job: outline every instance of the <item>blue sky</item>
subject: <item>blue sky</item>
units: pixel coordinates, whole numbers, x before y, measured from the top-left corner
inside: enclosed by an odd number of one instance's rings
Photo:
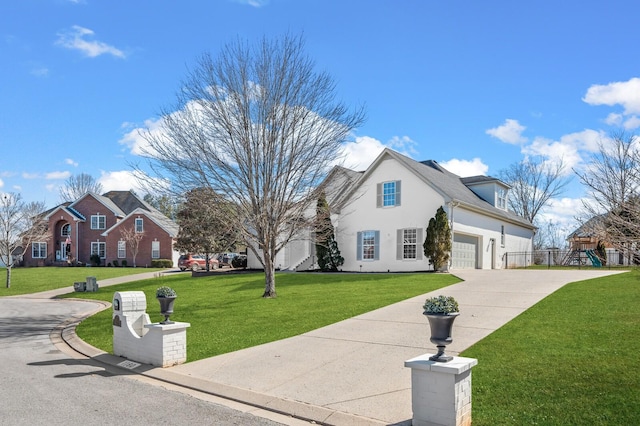
[[[215,54],[222,45],[239,37],[253,41],[262,37],[304,32],[307,52],[319,69],[328,71],[337,81],[337,92],[346,104],[366,106],[368,120],[347,143],[348,163],[364,169],[386,145],[419,160],[434,159],[460,175],[488,174],[496,176],[500,170],[528,155],[542,155],[551,159],[562,157],[570,168],[580,169],[599,141],[620,128],[633,132],[640,126],[640,63],[637,23],[640,6],[636,1],[491,1],[265,0],[134,1],[110,0],[13,0],[0,4],[0,192],[20,192],[27,201],[44,201],[49,207],[59,203],[58,189],[68,176],[87,172],[99,180],[106,190],[136,188],[128,165],[136,161],[136,129],[155,124],[160,108],[171,104],[187,70],[204,51]],[[584,194],[576,178],[567,192],[548,209],[545,217],[569,227]]]

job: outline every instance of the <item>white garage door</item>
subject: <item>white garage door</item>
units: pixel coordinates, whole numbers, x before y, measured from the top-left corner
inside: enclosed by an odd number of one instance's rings
[[[464,235],[455,234],[452,249],[452,268],[456,269],[475,269],[477,266],[477,256],[478,238]]]

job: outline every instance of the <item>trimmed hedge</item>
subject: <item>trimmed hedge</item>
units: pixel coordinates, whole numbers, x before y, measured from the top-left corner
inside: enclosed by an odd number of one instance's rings
[[[155,259],[151,261],[151,267],[154,268],[171,268],[173,265],[173,261],[169,259]]]

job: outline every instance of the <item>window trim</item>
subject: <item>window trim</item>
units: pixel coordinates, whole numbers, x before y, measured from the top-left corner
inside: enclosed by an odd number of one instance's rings
[[[396,260],[407,261],[411,261],[422,260],[423,256],[423,250],[421,250],[422,244],[422,228],[411,227],[413,228],[403,228],[397,230],[397,247]],[[406,235],[407,231],[411,231],[415,232],[415,242],[411,243],[406,243]],[[415,250],[415,257],[406,257],[406,250],[404,250],[410,246],[414,246]]]
[[[118,243],[117,250],[117,257],[120,259],[125,259],[126,257],[126,241],[122,240],[120,240],[116,243]]]
[[[387,181],[381,182],[376,185],[376,204],[377,208],[387,208],[396,207],[401,205],[401,180],[394,180],[392,181]],[[390,184],[393,183],[394,185],[393,200],[393,204],[389,204],[385,205],[385,197],[384,188],[386,184]],[[391,196],[391,194],[386,194],[387,196]]]
[[[95,230],[99,230],[106,229],[106,215],[103,215],[97,214],[95,215],[91,215],[90,222],[90,229]],[[95,223],[94,225],[94,221],[95,219]]]
[[[60,236],[65,237],[70,237],[72,232],[71,225],[72,224],[67,223],[63,225],[62,226],[60,230]],[[63,230],[68,229],[68,233],[63,232],[65,231]]]
[[[90,249],[90,255],[98,254],[100,257],[100,259],[106,259],[106,242],[96,241],[98,242],[91,242]],[[95,249],[94,251],[94,246],[97,246],[97,252]]]
[[[496,207],[505,210],[507,210],[507,190],[504,188],[497,188],[496,193]]]
[[[505,247],[505,226],[503,225],[501,225],[501,247]]]
[[[356,258],[360,261],[376,261],[380,259],[380,231],[376,230],[366,230],[357,232],[357,254]],[[366,246],[372,246],[373,250],[373,256],[365,258],[365,245],[364,242],[365,238],[369,233],[373,234],[373,244],[367,244]]]
[[[139,217],[134,219],[134,227],[135,233],[143,233],[144,231],[144,223],[143,218]],[[140,226],[138,227],[138,224],[140,224]],[[139,228],[141,229],[139,230],[138,228]]]
[[[156,240],[151,242],[151,258],[154,259],[159,259],[160,257],[160,241],[159,241]],[[154,246],[157,246],[157,248],[154,248]]]
[[[33,242],[31,243],[32,247],[32,251],[31,254],[33,259],[45,259],[47,256],[47,242]],[[36,244],[38,248],[37,252],[37,256],[36,253]],[[44,252],[43,250],[44,247]]]

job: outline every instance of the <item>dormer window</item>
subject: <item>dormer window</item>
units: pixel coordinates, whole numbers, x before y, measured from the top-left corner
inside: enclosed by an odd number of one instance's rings
[[[496,207],[505,210],[507,210],[507,190],[503,188],[498,188],[496,192]]]

